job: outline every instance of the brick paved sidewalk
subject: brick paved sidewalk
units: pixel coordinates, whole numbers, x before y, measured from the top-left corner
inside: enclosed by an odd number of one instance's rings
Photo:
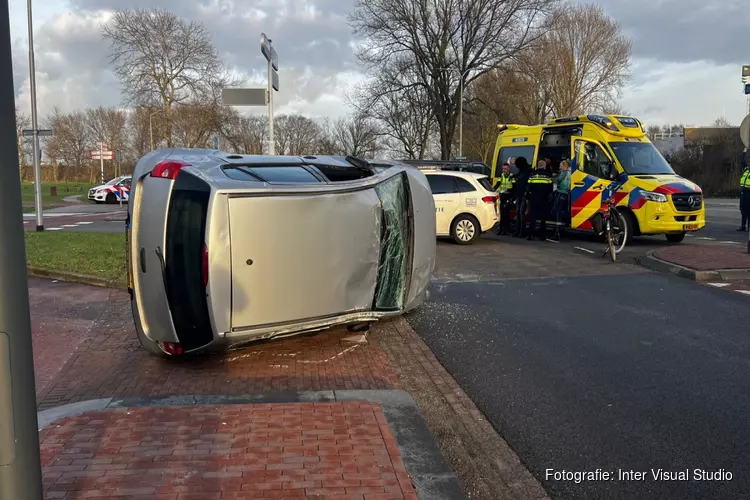
[[[40,433],[46,499],[114,499],[189,500],[277,498],[417,499],[416,494],[380,404],[367,402],[312,403],[116,408],[58,420]]]
[[[658,258],[667,262],[699,271],[704,271],[722,269],[750,269],[750,257],[745,246],[736,245],[732,246],[679,244],[656,250],[653,255]]]

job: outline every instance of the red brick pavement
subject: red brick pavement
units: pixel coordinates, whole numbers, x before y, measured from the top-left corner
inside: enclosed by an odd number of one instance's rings
[[[416,494],[382,410],[378,404],[362,402],[123,408],[90,413],[57,421],[40,433],[46,499],[114,499],[189,500],[277,498],[376,499],[417,499]]]
[[[298,337],[253,346],[241,351],[202,357],[167,360],[153,356],[142,350],[135,335],[128,297],[124,291],[113,292],[109,308],[93,326],[89,337],[79,347],[55,379],[49,382],[38,395],[38,408],[44,409],[74,402],[107,397],[150,396],[173,396],[197,394],[257,394],[261,393],[356,389],[390,389],[396,387],[396,379],[382,351],[371,342],[356,343],[349,341],[353,336],[342,328],[309,337]]]
[[[745,246],[702,245],[683,244],[668,247],[655,251],[653,255],[662,260],[685,267],[700,271],[720,269],[743,269],[750,268],[750,257]]]

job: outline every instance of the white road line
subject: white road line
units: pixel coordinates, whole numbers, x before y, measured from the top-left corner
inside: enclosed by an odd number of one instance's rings
[[[47,230],[52,231],[64,230],[63,229],[62,227],[56,227],[54,228],[47,228]]]
[[[750,295],[750,291],[748,290],[735,290],[735,291],[746,295]]]
[[[68,225],[63,225],[63,227],[72,228],[74,228],[78,226],[75,224],[70,225],[70,224]]]
[[[577,250],[583,251],[591,254],[595,254],[595,252],[591,250],[585,248],[579,247],[573,247]]]
[[[716,239],[717,238],[707,237],[699,237],[696,239],[710,241],[715,241]]]
[[[77,225],[84,225],[93,224],[93,222],[91,221],[80,221],[82,222],[78,222]]]
[[[695,235],[691,234],[686,234],[686,237],[695,237]]]
[[[736,245],[742,244],[742,243],[734,241],[721,241],[720,244],[738,244]]]
[[[722,288],[731,285],[728,283],[708,283],[708,285],[713,286],[718,288]]]

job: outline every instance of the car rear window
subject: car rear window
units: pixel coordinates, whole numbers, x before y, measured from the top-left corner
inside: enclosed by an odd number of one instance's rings
[[[489,191],[493,191],[493,187],[490,180],[486,177],[482,177],[482,178],[477,179],[480,185],[484,188]]]
[[[301,166],[253,166],[230,166],[223,169],[226,175],[233,179],[249,181],[257,181],[273,183],[317,183],[322,182],[308,170]]]

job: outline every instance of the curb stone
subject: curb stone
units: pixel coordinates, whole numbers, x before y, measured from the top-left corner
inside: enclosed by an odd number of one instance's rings
[[[705,270],[697,270],[660,259],[652,254],[656,251],[654,250],[648,252],[645,256],[638,259],[638,263],[643,266],[656,271],[664,273],[670,273],[678,276],[684,278],[699,282],[735,280],[738,279],[746,279],[750,278],[750,270],[744,269],[727,269]]]
[[[366,401],[380,405],[395,439],[402,459],[420,500],[435,500],[448,498],[458,500],[467,498],[455,474],[448,464],[422,417],[412,397],[406,392],[398,390],[335,390],[329,391],[303,392],[240,396],[196,395],[165,397],[106,398],[75,403],[38,412],[38,427],[40,431],[59,419],[79,415],[86,412],[125,407],[154,406],[226,405],[233,404],[283,403],[302,403],[330,401]]]
[[[27,272],[29,276],[40,278],[44,278],[62,281],[79,283],[108,288],[123,289],[128,287],[124,284],[117,281],[99,277],[76,273],[63,271],[50,270],[31,266],[27,266]]]

